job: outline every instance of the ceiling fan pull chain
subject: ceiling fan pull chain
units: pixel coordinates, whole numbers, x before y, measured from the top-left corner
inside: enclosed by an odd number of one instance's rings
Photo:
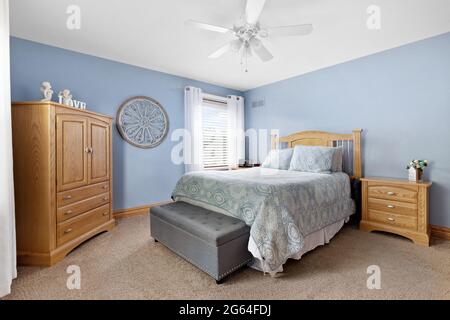
[[[245,50],[245,61],[246,59],[245,66],[245,72],[248,73],[248,51],[249,49],[246,45]]]

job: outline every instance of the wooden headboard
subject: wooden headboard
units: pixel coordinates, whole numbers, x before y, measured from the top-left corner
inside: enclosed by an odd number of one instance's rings
[[[302,131],[284,137],[280,137],[276,134],[272,134],[272,138],[271,143],[272,149],[280,149],[280,143],[285,143],[289,149],[297,145],[316,146],[343,147],[343,155],[344,159],[343,166],[344,171],[354,178],[362,178],[361,138],[362,129],[354,129],[351,134],[339,134],[320,131]]]

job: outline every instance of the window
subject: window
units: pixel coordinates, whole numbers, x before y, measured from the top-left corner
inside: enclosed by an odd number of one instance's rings
[[[189,139],[185,139],[183,144],[185,161],[185,168],[186,172],[216,169],[215,170],[236,168],[245,156],[244,108],[244,98],[232,95],[224,97],[203,93],[200,88],[190,87],[186,87],[185,92],[185,129],[190,135]]]
[[[229,157],[229,117],[227,105],[225,102],[217,101],[209,99],[203,99],[202,112],[203,154],[204,169],[228,169]]]

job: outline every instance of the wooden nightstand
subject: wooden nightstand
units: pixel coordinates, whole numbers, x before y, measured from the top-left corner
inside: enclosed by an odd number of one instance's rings
[[[428,222],[428,190],[431,185],[431,182],[411,182],[407,180],[380,178],[362,178],[362,219],[360,223],[360,229],[367,231],[384,231],[394,233],[409,238],[417,244],[429,246],[430,232],[430,228]]]

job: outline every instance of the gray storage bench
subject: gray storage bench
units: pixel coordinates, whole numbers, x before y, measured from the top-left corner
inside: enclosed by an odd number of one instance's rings
[[[183,202],[175,202],[165,205],[151,208],[150,220],[152,237],[182,257],[214,278],[218,284],[229,274],[250,262],[253,258],[247,249],[250,229],[245,223],[238,219]]]

